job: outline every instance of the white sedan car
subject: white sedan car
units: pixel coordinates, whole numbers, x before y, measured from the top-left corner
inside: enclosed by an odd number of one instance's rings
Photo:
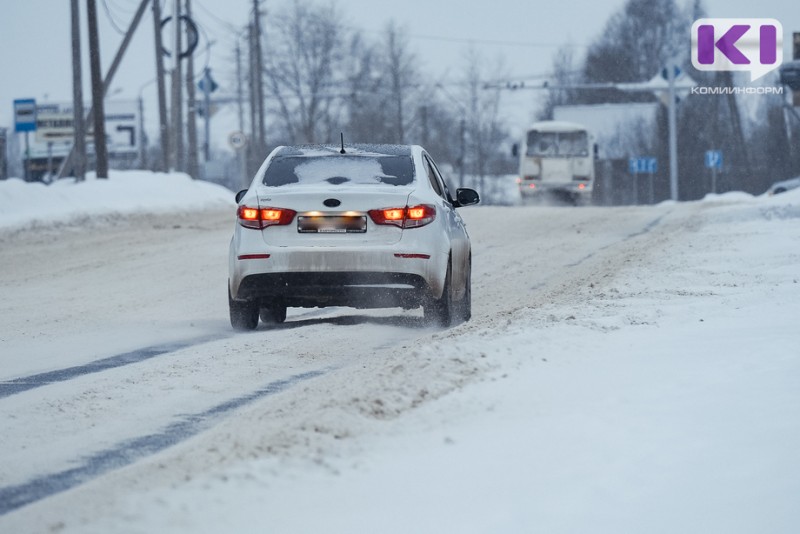
[[[358,145],[341,147],[323,146],[278,147],[268,156],[247,190],[237,193],[237,221],[230,245],[228,286],[231,324],[237,330],[255,330],[260,319],[267,324],[285,321],[287,307],[349,306],[357,308],[422,307],[427,321],[444,327],[471,317],[471,246],[464,223],[455,208],[479,203],[479,194],[471,189],[458,189],[454,199],[430,155],[420,146]]]
[[[768,190],[768,194],[771,196],[777,194],[783,193],[789,190],[799,188],[800,186],[800,176],[797,177],[777,182],[773,184]]]

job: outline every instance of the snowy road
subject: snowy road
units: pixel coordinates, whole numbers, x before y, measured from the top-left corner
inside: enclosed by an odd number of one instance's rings
[[[474,246],[473,321],[445,331],[425,327],[417,311],[290,310],[286,325],[235,335],[228,324],[225,291],[227,248],[232,222],[230,210],[104,218],[77,225],[0,233],[0,268],[2,367],[0,371],[0,531],[19,527],[31,533],[67,526],[75,532],[89,531],[97,508],[114,512],[121,498],[154,487],[166,488],[240,467],[244,462],[272,457],[280,466],[308,462],[337,472],[342,458],[356,457],[374,430],[454,393],[521,365],[519,353],[505,363],[478,340],[520,325],[520,317],[539,309],[529,326],[535,330],[550,322],[576,322],[598,333],[620,328],[608,320],[616,311],[619,288],[629,283],[632,268],[645,288],[649,269],[659,277],[671,246],[693,242],[718,206],[699,203],[635,208],[480,208],[463,211]],[[659,314],[645,305],[622,317],[627,325],[655,323]],[[588,301],[604,300],[591,316],[582,316]],[[546,355],[553,342],[529,348],[530,354]],[[563,339],[564,345],[584,346],[578,339]],[[495,344],[498,353],[513,349]],[[644,298],[644,290],[627,298]]]

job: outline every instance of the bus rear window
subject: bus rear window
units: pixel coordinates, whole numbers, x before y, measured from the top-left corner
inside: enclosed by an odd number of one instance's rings
[[[565,132],[546,132],[533,130],[528,132],[527,147],[526,155],[530,156],[545,157],[584,157],[589,155],[588,136],[585,131]]]

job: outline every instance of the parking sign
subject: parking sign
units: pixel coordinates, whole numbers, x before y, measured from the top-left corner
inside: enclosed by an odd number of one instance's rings
[[[705,167],[711,169],[715,169],[719,170],[722,168],[723,160],[723,156],[721,150],[710,150],[705,152]]]

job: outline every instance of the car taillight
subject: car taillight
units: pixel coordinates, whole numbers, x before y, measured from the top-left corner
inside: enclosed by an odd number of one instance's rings
[[[268,207],[264,208],[257,208],[245,206],[239,206],[237,213],[238,221],[243,227],[255,229],[261,229],[275,225],[287,225],[291,223],[297,213],[294,210],[279,208]]]
[[[424,226],[432,222],[436,216],[436,211],[434,206],[430,205],[419,205],[410,207],[408,206],[401,208],[387,208],[374,210],[370,210],[368,213],[375,224],[384,225],[393,225],[402,228],[414,228]]]

